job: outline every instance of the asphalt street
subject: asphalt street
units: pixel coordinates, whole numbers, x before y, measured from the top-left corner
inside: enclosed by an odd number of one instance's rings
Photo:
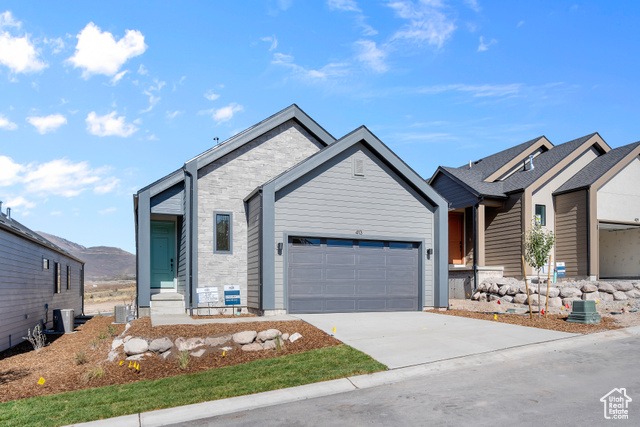
[[[613,340],[589,343],[572,348],[533,353],[522,359],[508,360],[501,358],[459,370],[449,370],[409,379],[402,382],[284,404],[178,424],[190,426],[346,426],[462,425],[485,426],[529,425],[534,426],[559,426],[640,425],[640,338],[635,336]],[[628,404],[629,420],[604,419],[604,404],[599,400],[614,388],[626,388],[627,395],[634,400]]]

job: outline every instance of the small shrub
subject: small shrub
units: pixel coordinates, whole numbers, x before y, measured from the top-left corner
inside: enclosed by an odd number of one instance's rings
[[[107,332],[101,332],[98,337],[100,340],[104,340],[107,339],[108,335]]]
[[[88,359],[86,354],[84,351],[80,351],[75,354],[75,360],[77,365],[82,365],[86,363],[87,363]]]
[[[99,366],[96,366],[90,370],[85,373],[85,382],[89,382],[94,379],[98,379],[104,376],[105,373],[103,368]]]
[[[22,338],[29,341],[32,345],[37,354],[46,344],[46,338],[42,331],[42,326],[39,324],[34,327],[33,334],[29,328],[28,331],[28,336]]]
[[[96,350],[98,347],[100,343],[97,339],[94,339],[89,342],[91,350]]]
[[[178,354],[177,358],[179,367],[184,370],[188,367],[190,360],[189,350],[183,350]]]
[[[109,336],[109,337],[113,337],[117,335],[117,328],[113,325],[108,325],[107,328],[107,332]]]
[[[98,313],[96,317],[101,318],[102,316],[101,312],[98,310]]]
[[[280,352],[282,348],[283,344],[282,336],[283,335],[279,334],[275,337],[274,341],[276,348],[276,352]]]

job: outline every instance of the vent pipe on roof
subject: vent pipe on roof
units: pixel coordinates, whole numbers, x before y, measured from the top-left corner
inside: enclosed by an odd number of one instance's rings
[[[2,203],[4,202],[0,201],[0,215],[2,212]]]
[[[11,220],[11,208],[9,207],[7,207],[6,212],[6,216],[8,220]]]
[[[535,167],[533,163],[533,158],[534,158],[533,154],[529,156],[529,162],[530,166],[529,170],[531,170],[535,169]]]
[[[472,162],[473,161],[469,160],[469,167],[471,170],[472,166]]]

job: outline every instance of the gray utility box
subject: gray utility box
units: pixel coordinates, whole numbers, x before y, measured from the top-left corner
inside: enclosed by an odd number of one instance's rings
[[[56,332],[66,333],[70,333],[74,331],[74,324],[75,318],[73,309],[54,309],[53,314],[54,328]]]
[[[130,306],[128,305],[118,305],[114,307],[114,314],[115,318],[114,323],[118,324],[127,323],[130,310]]]
[[[590,300],[582,301],[573,301],[573,308],[571,313],[567,319],[567,322],[592,324],[596,324],[600,323],[601,318],[600,314],[597,313],[595,301]]]

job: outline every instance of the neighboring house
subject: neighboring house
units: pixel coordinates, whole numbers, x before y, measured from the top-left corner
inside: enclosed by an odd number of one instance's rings
[[[531,227],[533,219],[537,217],[545,228],[554,231],[558,237],[553,253],[553,261],[565,262],[567,278],[640,277],[640,219],[640,142],[628,145],[612,150],[599,134],[595,133],[555,146],[543,136],[457,168],[440,166],[428,182],[450,202],[449,225],[449,263],[452,277],[473,276],[474,270],[479,272],[478,280],[491,275],[522,277],[522,234]]]
[[[84,262],[74,257],[49,241],[12,218],[9,207],[6,213],[2,213],[0,204],[0,351],[22,342],[29,329],[33,329],[38,324],[43,324],[45,328],[51,328],[53,324],[53,309],[74,309],[74,315],[83,314],[83,301],[84,283],[83,274]]]
[[[240,310],[265,314],[292,313],[417,310],[448,306],[447,283],[447,202],[367,129],[361,127],[337,141],[298,107],[293,105],[186,162],[183,167],[139,191],[134,197],[137,255],[137,301],[141,317],[154,312],[207,312],[208,304],[198,303],[199,290],[213,288],[221,300],[214,307],[224,307],[224,285],[237,285],[240,290]]]

